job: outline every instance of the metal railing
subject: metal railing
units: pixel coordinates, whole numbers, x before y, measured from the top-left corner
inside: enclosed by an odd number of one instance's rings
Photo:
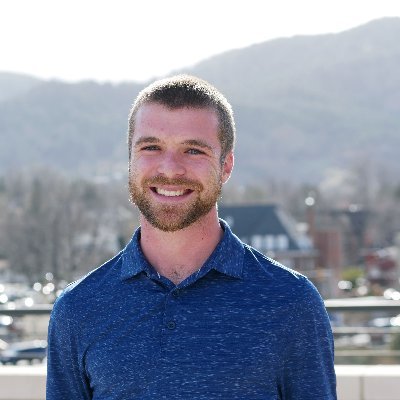
[[[379,358],[379,363],[400,363],[400,348],[390,348],[391,339],[400,334],[400,326],[392,326],[384,327],[368,326],[364,320],[361,324],[356,325],[350,324],[337,325],[332,322],[332,329],[334,334],[336,346],[335,352],[337,359],[341,360],[341,363],[352,363],[352,359],[362,363],[371,363]],[[357,313],[366,317],[379,313],[389,316],[395,316],[400,313],[400,301],[374,298],[347,298],[345,299],[333,299],[325,300],[325,305],[327,310],[330,315],[339,315],[344,316],[349,320]],[[0,308],[0,315],[7,315],[13,317],[36,316],[49,316],[52,309],[51,303],[44,305],[38,305],[27,308]],[[373,338],[370,343],[365,343],[357,346],[349,344],[343,346],[343,338],[348,338],[349,342],[358,336],[364,335],[364,339]]]
[[[332,323],[332,328],[335,339],[335,352],[336,362],[342,364],[373,364],[377,363],[384,364],[396,364],[400,363],[400,350],[399,345],[394,345],[395,334],[400,336],[400,326],[372,326],[368,323],[373,315],[387,318],[394,317],[400,313],[400,301],[375,298],[349,298],[345,299],[332,299],[324,301],[329,315],[341,315],[345,322],[338,325]],[[354,320],[359,323],[354,325]]]
[[[0,315],[7,315],[13,317],[19,317],[27,315],[50,315],[52,308],[52,304],[40,304],[42,305],[37,305],[32,307],[20,308],[12,308],[0,307]]]
[[[400,300],[390,300],[373,298],[363,298],[332,299],[325,300],[325,306],[329,312],[359,312],[384,311],[396,312],[400,313]]]

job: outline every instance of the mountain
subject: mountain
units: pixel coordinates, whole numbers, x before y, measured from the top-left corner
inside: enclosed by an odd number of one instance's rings
[[[0,132],[3,138],[3,144],[0,148],[0,171],[30,165],[48,165],[71,173],[88,175],[96,173],[108,174],[127,170],[127,158],[126,143],[127,120],[130,106],[141,86],[134,84],[121,84],[117,85],[88,82],[69,84],[57,81],[43,81],[25,94],[0,103]]]
[[[29,76],[30,75],[17,74],[6,72],[2,72],[0,75],[0,101],[2,101],[25,94],[26,93],[41,82],[39,79]]]
[[[273,40],[218,55],[181,71],[199,76],[216,85],[230,100],[235,111],[238,130],[236,164],[233,180],[262,182],[272,178],[316,183],[323,178],[327,170],[334,168],[351,168],[356,163],[367,163],[378,168],[383,168],[397,178],[400,174],[398,158],[400,122],[400,18],[384,18],[341,33],[313,36],[298,36]],[[54,81],[37,81],[20,89],[9,78],[10,96],[0,96],[0,133],[3,138],[0,150],[0,174],[8,169],[31,164],[47,164],[78,174],[108,173],[126,170],[125,137],[129,107],[142,85],[131,83],[116,85],[87,82],[72,84]],[[7,79],[0,73],[0,91]]]
[[[349,167],[356,161],[365,160],[399,174],[398,150],[400,143],[400,40],[400,18],[385,18],[342,33],[314,36],[301,36],[275,40],[228,52],[205,61],[186,71],[205,78],[221,89],[236,106],[238,125],[238,154],[248,170],[259,171],[259,175],[277,174],[279,179],[283,177],[305,180],[320,179],[327,168]]]

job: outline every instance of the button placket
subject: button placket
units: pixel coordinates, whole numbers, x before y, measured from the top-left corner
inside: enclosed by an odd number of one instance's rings
[[[174,317],[174,313],[176,316],[176,305],[175,300],[179,297],[179,293],[178,289],[174,289],[170,292],[170,296],[168,296],[166,303],[167,308],[169,303],[171,309],[172,310],[170,311],[175,310],[175,312],[171,312],[170,315],[171,318],[168,318],[167,315],[168,314],[166,311],[166,326],[170,331],[175,330],[176,326],[176,321]]]
[[[165,347],[168,342],[170,336],[173,335],[173,331],[177,328],[178,321],[177,320],[179,312],[178,307],[179,301],[177,301],[179,296],[179,291],[175,288],[169,292],[166,296],[164,307],[163,326],[163,337],[162,342]]]

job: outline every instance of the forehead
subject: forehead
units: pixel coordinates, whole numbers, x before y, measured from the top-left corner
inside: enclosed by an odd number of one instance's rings
[[[213,138],[218,139],[219,121],[216,111],[210,108],[195,108],[189,107],[175,108],[171,109],[161,104],[155,103],[149,103],[143,105],[138,109],[135,120],[135,132],[134,136],[152,135],[173,136],[191,136],[199,138]]]

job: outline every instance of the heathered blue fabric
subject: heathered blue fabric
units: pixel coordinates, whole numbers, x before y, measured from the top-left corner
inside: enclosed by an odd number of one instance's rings
[[[322,301],[314,286],[303,276],[273,261],[240,241],[221,220],[225,231],[221,242],[200,270],[176,286],[165,278],[158,275],[145,259],[139,244],[140,228],[136,232],[128,246],[114,258],[82,279],[70,285],[55,303],[50,322],[48,363],[47,400],[66,400],[93,399],[97,400],[160,399],[224,399],[303,400],[336,399],[336,385],[333,358],[333,341],[329,321]]]

